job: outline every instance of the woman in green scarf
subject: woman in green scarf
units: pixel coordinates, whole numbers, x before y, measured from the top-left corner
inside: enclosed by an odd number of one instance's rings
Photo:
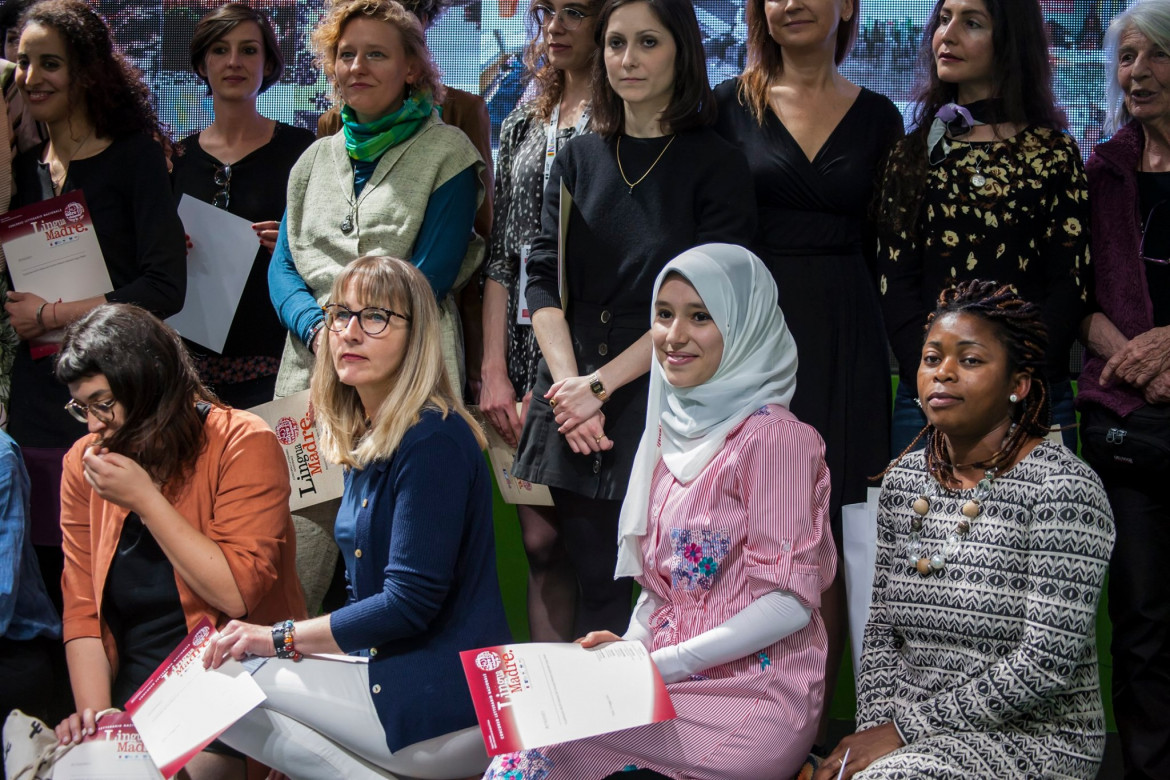
[[[451,295],[465,283],[482,260],[483,246],[472,230],[476,210],[484,195],[482,159],[464,133],[443,123],[436,109],[444,92],[418,19],[392,0],[332,0],[312,36],[314,49],[341,105],[343,132],[317,141],[301,157],[290,173],[287,208],[269,271],[270,296],[281,321],[289,331],[276,384],[277,398],[306,390],[324,318],[321,308],[336,277],[348,262],[363,255],[390,255],[408,260],[426,275],[440,305],[444,358],[452,384],[461,389],[463,374],[462,345]]]

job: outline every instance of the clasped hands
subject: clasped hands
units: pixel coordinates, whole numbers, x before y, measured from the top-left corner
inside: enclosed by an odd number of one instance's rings
[[[1142,391],[1148,404],[1170,403],[1170,326],[1153,328],[1131,339],[1109,359],[1101,373],[1100,384],[1104,386],[1116,379],[1124,382]]]
[[[592,391],[589,377],[575,376],[555,382],[544,396],[552,406],[555,420],[559,424],[558,433],[563,435],[574,453],[586,455],[612,449],[614,442],[605,435],[605,416],[602,410],[602,402]]]

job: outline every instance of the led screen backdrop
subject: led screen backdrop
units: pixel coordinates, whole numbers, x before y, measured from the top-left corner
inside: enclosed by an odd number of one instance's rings
[[[526,0],[458,0],[439,17],[428,34],[431,47],[449,85],[484,95],[495,128],[525,94],[520,53],[530,33]],[[192,28],[201,15],[219,3],[208,0],[100,0],[96,3],[111,25],[122,48],[146,74],[159,103],[160,114],[178,138],[207,124],[211,118],[211,102],[188,65],[188,44]],[[1109,20],[1126,5],[1125,0],[1042,0],[1049,26],[1057,95],[1069,114],[1072,129],[1086,154],[1100,137],[1106,65],[1100,42]],[[861,37],[842,70],[852,81],[889,96],[906,113],[912,94],[915,55],[933,0],[862,0]],[[330,104],[330,88],[312,64],[307,39],[323,5],[322,0],[271,0],[262,4],[274,18],[286,62],[284,78],[261,97],[260,110],[268,116],[302,126],[315,127],[316,116]],[[714,85],[737,74],[743,65],[743,0],[696,0],[695,7],[704,35],[710,80]]]

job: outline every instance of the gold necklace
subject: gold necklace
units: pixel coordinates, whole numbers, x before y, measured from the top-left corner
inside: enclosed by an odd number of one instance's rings
[[[630,182],[623,169],[620,157],[620,148],[621,136],[618,137],[616,152],[616,158],[620,173],[629,190],[629,194],[632,195],[633,188],[645,180],[650,173],[662,158],[677,136],[673,133],[670,139],[659,154],[655,160],[642,176],[633,182]]]

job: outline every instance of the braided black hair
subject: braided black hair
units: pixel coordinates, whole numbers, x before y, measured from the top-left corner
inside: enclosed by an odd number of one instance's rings
[[[942,290],[934,311],[927,317],[924,335],[939,317],[948,314],[965,314],[975,316],[991,324],[1006,352],[1010,372],[1024,371],[1032,377],[1032,389],[1014,408],[1012,416],[1013,424],[1002,446],[991,458],[976,465],[982,468],[1000,470],[1012,461],[1029,438],[1047,436],[1051,425],[1051,414],[1045,355],[1048,343],[1047,331],[1038,306],[1021,298],[1009,286],[990,281],[970,280]],[[953,469],[942,437],[929,423],[892,464],[890,469],[925,435],[926,468],[943,484],[955,484]]]

